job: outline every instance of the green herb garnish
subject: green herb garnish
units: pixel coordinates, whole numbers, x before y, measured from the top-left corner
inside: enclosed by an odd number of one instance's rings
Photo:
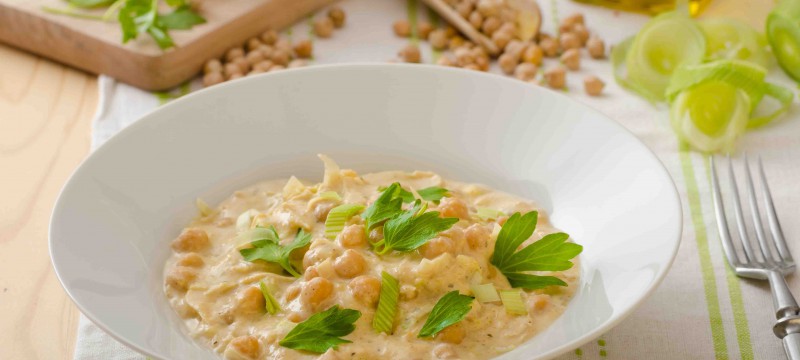
[[[388,334],[392,334],[394,321],[397,310],[397,305],[399,297],[399,281],[383,270],[381,275],[382,279],[379,301],[377,309],[373,319],[373,327],[376,331]]]
[[[242,249],[239,251],[245,260],[253,262],[257,260],[261,260],[279,264],[282,268],[295,277],[299,277],[300,273],[294,268],[290,261],[290,256],[293,251],[308,245],[312,236],[300,229],[292,242],[284,246],[280,245],[279,238],[274,226],[271,226],[261,238],[251,242],[252,248]]]
[[[434,186],[418,190],[417,192],[423,200],[435,202],[433,203],[438,204],[442,198],[450,196],[449,190],[441,187]]]
[[[571,268],[573,264],[570,260],[577,256],[582,250],[582,245],[567,242],[569,236],[565,233],[558,233],[550,234],[518,251],[518,247],[525,241],[531,237],[536,227],[538,216],[536,210],[523,215],[517,213],[513,214],[502,227],[498,235],[491,261],[508,279],[512,287],[524,288],[530,290],[542,288],[553,285],[568,286],[565,282],[555,276],[542,276],[523,273],[525,271],[559,271]]]
[[[377,254],[385,254],[392,250],[401,251],[411,251],[416,249],[423,245],[443,231],[447,230],[460,220],[457,218],[439,218],[440,213],[436,211],[425,212],[426,206],[418,199],[413,208],[403,212],[388,220],[385,225],[383,231],[384,239],[375,244],[376,247],[384,246]]]
[[[362,217],[365,221],[365,227],[367,232],[371,230],[390,218],[402,212],[403,199],[399,197],[399,193],[402,189],[399,183],[393,183],[383,191],[376,201],[372,204],[362,213]]]
[[[261,291],[265,299],[266,307],[267,312],[274,315],[281,310],[280,305],[276,299],[272,296],[266,284],[262,281],[259,285]]]
[[[459,322],[465,318],[467,314],[471,309],[471,304],[474,298],[469,296],[459,294],[457,289],[446,294],[436,303],[419,333],[417,337],[430,337],[434,336],[445,328]]]
[[[336,349],[339,344],[347,343],[351,343],[351,341],[340,338],[353,332],[355,328],[354,324],[361,316],[360,311],[349,309],[342,309],[337,305],[334,306],[323,312],[315,314],[310,317],[293,328],[279,343],[282,346],[297,350],[304,350],[319,353],[324,353],[330,348]]]

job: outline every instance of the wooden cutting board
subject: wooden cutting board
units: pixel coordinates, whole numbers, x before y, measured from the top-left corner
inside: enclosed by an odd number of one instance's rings
[[[0,41],[95,74],[107,74],[122,81],[147,90],[163,90],[176,86],[197,74],[207,59],[220,56],[230,47],[242,44],[249,38],[257,35],[269,28],[281,29],[336,0],[202,0],[201,13],[207,20],[206,24],[199,25],[190,30],[177,30],[170,33],[178,47],[164,51],[160,50],[149,36],[141,36],[125,45],[121,44],[121,34],[118,23],[76,18],[46,13],[41,7],[66,8],[66,2],[61,0],[0,0]]]

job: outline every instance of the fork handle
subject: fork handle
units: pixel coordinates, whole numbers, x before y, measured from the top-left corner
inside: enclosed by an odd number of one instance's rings
[[[800,314],[792,314],[784,317],[778,320],[774,326],[773,331],[777,337],[782,339],[787,358],[790,360],[800,360]]]
[[[785,351],[787,356],[787,359],[792,360],[800,360],[800,333],[795,334],[790,334],[783,338],[783,342]]]
[[[777,271],[768,271],[768,278],[773,297],[773,302],[776,313],[776,318],[780,319],[792,315],[796,315],[800,309],[797,302],[791,292],[782,274]]]

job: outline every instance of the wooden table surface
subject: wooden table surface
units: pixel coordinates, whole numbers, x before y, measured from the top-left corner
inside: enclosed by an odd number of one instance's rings
[[[47,235],[50,213],[61,188],[71,173],[90,151],[90,121],[97,103],[96,77],[8,47],[0,45],[0,167],[0,269],[0,303],[3,313],[0,319],[0,359],[71,359],[75,343],[78,315],[78,311],[66,295],[53,272],[48,253]]]

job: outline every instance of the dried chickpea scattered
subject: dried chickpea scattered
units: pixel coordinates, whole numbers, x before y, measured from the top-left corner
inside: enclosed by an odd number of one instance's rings
[[[246,46],[248,52],[251,52],[263,44],[259,38],[255,37],[250,39],[249,39]]]
[[[246,54],[245,53],[243,49],[239,47],[235,47],[228,50],[225,55],[225,60],[228,61],[232,61],[237,58],[242,57]]]
[[[346,19],[346,15],[342,8],[338,7],[333,7],[328,10],[327,16],[330,18],[333,23],[335,28],[341,28],[344,26]]]
[[[524,81],[530,81],[534,80],[536,76],[538,71],[538,66],[532,63],[524,62],[516,67],[514,71],[514,76],[518,79]]]
[[[455,49],[465,45],[467,41],[462,37],[458,35],[454,36],[449,39],[448,48],[452,50],[456,50]]]
[[[334,23],[329,17],[323,17],[314,21],[313,27],[315,35],[321,38],[328,38],[332,36],[334,28],[335,28]]]
[[[605,58],[605,44],[603,40],[593,35],[587,42],[587,49],[591,57],[595,59],[601,59]]]
[[[561,89],[565,88],[566,84],[566,73],[565,69],[561,66],[556,66],[545,71],[544,76],[546,84],[551,88],[556,89]]]
[[[429,35],[428,40],[433,48],[439,50],[444,50],[448,46],[449,40],[445,29],[437,29],[432,31]]]
[[[572,71],[576,71],[580,69],[580,53],[578,49],[567,49],[561,56],[560,60],[567,68]]]
[[[559,46],[558,42],[552,38],[544,38],[539,42],[539,46],[543,52],[546,57],[554,57],[558,54]]]
[[[605,85],[601,79],[593,75],[584,77],[584,88],[586,93],[591,96],[600,96]]]
[[[587,28],[582,24],[577,24],[572,27],[572,33],[576,35],[580,40],[584,46],[590,37],[590,34]]]
[[[272,45],[276,43],[279,38],[279,37],[278,33],[274,30],[268,30],[263,33],[262,33],[260,37],[262,42],[267,45]]]
[[[408,44],[398,53],[399,57],[405,62],[410,63],[419,63],[421,60],[421,54],[419,49],[416,45],[412,44]]]
[[[409,37],[411,34],[411,29],[410,25],[407,20],[398,20],[394,22],[393,27],[394,34],[400,37]]]
[[[304,67],[308,65],[308,62],[304,59],[294,59],[288,64],[288,68],[295,68]]]
[[[251,67],[265,59],[263,53],[259,51],[249,51],[245,57],[245,59]]]
[[[451,66],[449,67],[455,66],[457,65],[455,60],[453,59],[448,55],[443,55],[437,59],[437,65],[446,66]]]
[[[504,47],[504,53],[514,56],[518,61],[521,57],[523,52],[527,47],[527,45],[518,40],[512,40]]]
[[[513,39],[513,35],[503,31],[496,31],[491,37],[492,40],[498,48],[505,48],[506,45]]]
[[[251,66],[249,62],[244,57],[240,57],[233,60],[233,64],[236,64],[240,69],[242,74],[243,74],[247,73],[250,69]]]
[[[294,45],[294,53],[300,58],[306,59],[312,57],[313,53],[313,45],[311,41],[307,39],[299,42]]]
[[[207,74],[217,72],[221,72],[222,70],[222,63],[217,59],[211,59],[206,62],[204,66],[204,73]]]
[[[278,49],[273,52],[271,57],[270,60],[275,64],[279,65],[286,66],[291,59],[291,53],[287,51],[280,49]]]
[[[577,49],[581,48],[582,44],[578,36],[570,32],[562,33],[559,38],[559,42],[562,50]]]
[[[544,56],[542,49],[538,45],[534,44],[530,44],[525,50],[522,55],[522,61],[530,63],[537,65],[541,65],[543,56]]]
[[[433,25],[430,23],[426,21],[422,21],[418,23],[417,28],[417,34],[420,39],[428,39],[428,38],[430,34],[434,29]]]
[[[483,33],[490,37],[499,29],[503,22],[499,18],[492,16],[490,16],[484,20],[482,24],[481,29]]]
[[[277,64],[275,65],[274,65],[267,71],[270,72],[278,71],[286,69],[286,66]]]
[[[560,24],[562,25],[573,26],[576,24],[585,24],[585,22],[583,14],[577,13],[575,13],[562,19]]]
[[[518,60],[514,56],[510,54],[504,53],[498,59],[498,64],[503,72],[510,75],[514,72],[518,64]]]
[[[266,72],[275,64],[269,60],[264,60],[254,65],[252,69],[257,70],[260,72]]]
[[[468,20],[473,27],[477,29],[481,29],[484,20],[483,15],[477,11],[473,11],[469,16]]]
[[[459,3],[458,3],[455,8],[456,12],[458,12],[460,16],[467,19],[472,12],[473,10],[473,4],[469,1],[463,1]]]

